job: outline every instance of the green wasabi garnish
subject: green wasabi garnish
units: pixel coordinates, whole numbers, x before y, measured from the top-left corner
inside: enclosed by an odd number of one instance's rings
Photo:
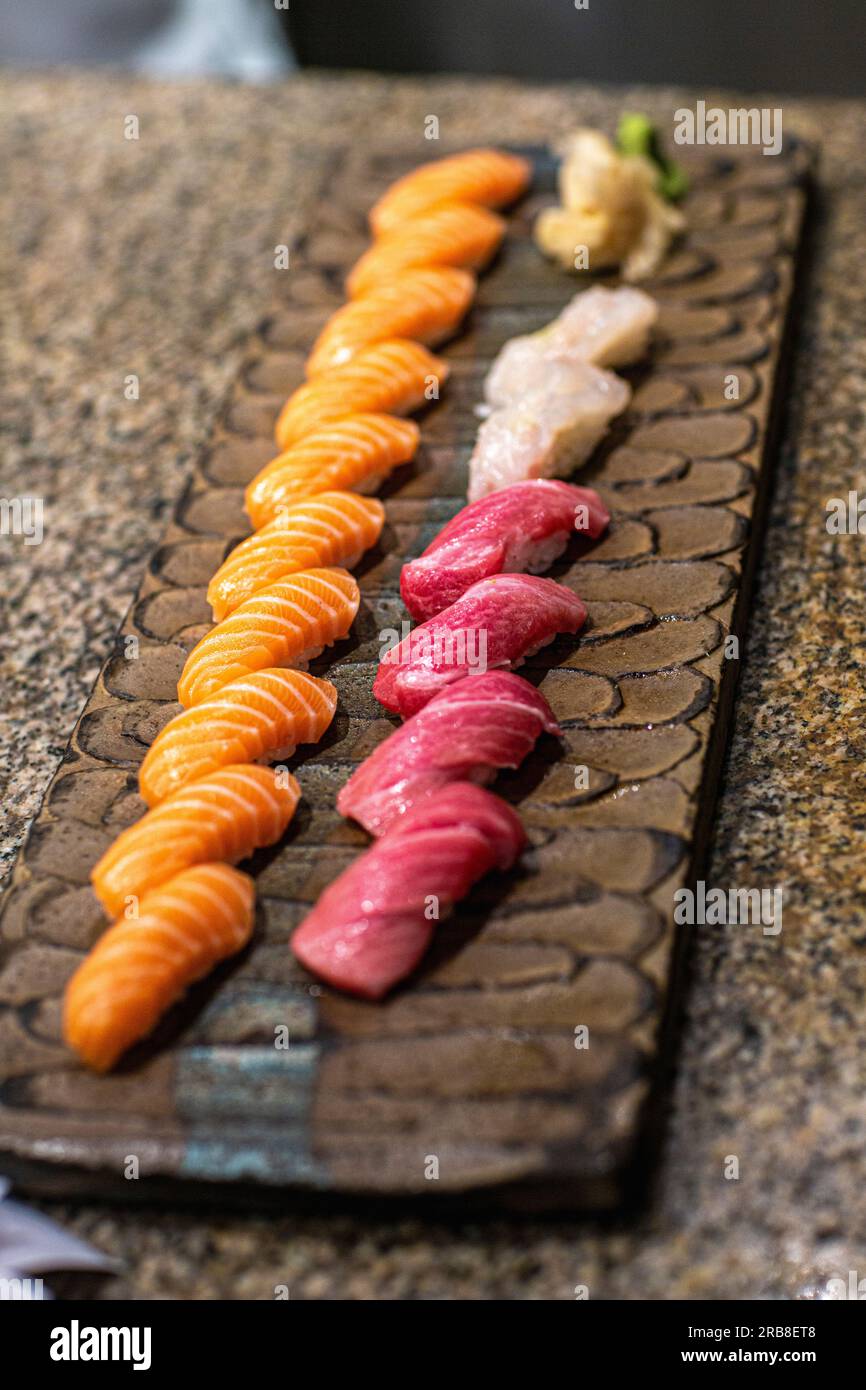
[[[668,201],[675,202],[682,198],[688,190],[688,179],[683,169],[664,154],[657,128],[650,118],[641,113],[624,113],[620,119],[616,139],[616,146],[620,153],[627,156],[640,155],[650,160],[657,167],[656,191]]]

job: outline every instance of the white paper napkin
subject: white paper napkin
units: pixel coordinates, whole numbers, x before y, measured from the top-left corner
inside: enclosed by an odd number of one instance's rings
[[[0,1299],[44,1299],[54,1297],[39,1276],[50,1271],[79,1271],[112,1272],[118,1268],[118,1262],[65,1231],[54,1222],[9,1197],[10,1185],[7,1179],[0,1177]]]

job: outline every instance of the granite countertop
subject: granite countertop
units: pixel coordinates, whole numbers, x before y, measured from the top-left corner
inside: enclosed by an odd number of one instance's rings
[[[252,1214],[43,1203],[48,1213],[123,1261],[123,1272],[101,1284],[101,1297],[272,1298],[275,1284],[289,1284],[292,1298],[569,1299],[583,1283],[593,1298],[814,1298],[833,1275],[866,1274],[866,1035],[861,1025],[866,989],[866,930],[862,905],[864,781],[862,538],[827,534],[825,502],[866,485],[866,286],[866,105],[763,96],[748,103],[783,107],[785,129],[822,143],[821,169],[805,310],[800,324],[785,434],[708,879],[716,886],[777,882],[786,890],[783,932],[770,938],[739,927],[700,927],[662,1162],[646,1209],[605,1223],[573,1219],[430,1220],[381,1210]],[[621,108],[648,109],[670,129],[674,109],[698,99],[742,106],[719,93],[525,86],[504,80],[302,76],[274,88],[147,83],[124,77],[73,73],[0,78],[3,230],[9,247],[1,293],[8,368],[0,393],[5,445],[1,492],[44,497],[45,540],[29,548],[20,537],[0,540],[0,658],[3,672],[0,861],[7,872],[190,463],[239,364],[245,338],[269,302],[274,248],[303,226],[323,149],[334,142],[418,143],[419,161],[436,152],[423,139],[425,116],[438,114],[443,143],[549,141],[579,122],[612,127]],[[122,392],[131,373],[140,379],[140,401],[133,425]],[[127,115],[139,117],[139,140],[123,138]],[[739,1157],[739,1180],[723,1177],[727,1155]]]

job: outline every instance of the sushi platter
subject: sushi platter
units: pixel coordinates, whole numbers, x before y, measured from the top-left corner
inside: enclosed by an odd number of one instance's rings
[[[547,149],[465,156],[475,187],[496,176],[511,191],[437,209],[443,170],[395,183],[421,162],[417,149],[321,154],[321,194],[159,546],[21,853],[0,917],[0,1153],[4,1169],[30,1190],[144,1192],[182,1183],[187,1193],[273,1190],[609,1208],[647,1174],[676,1027],[687,941],[673,919],[674,892],[699,879],[707,847],[771,477],[804,228],[810,152],[791,140],[781,152],[686,150],[683,210],[661,212],[672,243],[631,290],[609,270],[580,280],[540,254],[532,233],[541,212],[560,248],[574,210],[553,208],[557,162]],[[576,362],[539,354],[555,330],[597,334],[596,355]],[[392,235],[421,202],[417,239]],[[435,259],[461,236],[467,248],[459,265]],[[123,1176],[130,1154],[137,1158],[138,1184]],[[574,471],[552,464],[567,444]],[[610,327],[614,304],[629,324]]]

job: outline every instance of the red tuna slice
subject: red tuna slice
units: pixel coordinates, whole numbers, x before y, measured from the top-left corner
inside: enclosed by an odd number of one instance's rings
[[[454,783],[418,805],[327,888],[290,943],[296,956],[311,972],[338,988],[370,1000],[378,1000],[414,969],[429,946],[436,923],[482,876],[494,868],[509,869],[527,842],[517,814],[502,799],[471,783]]]
[[[374,683],[374,695],[388,709],[406,718],[415,713],[443,688],[466,675],[479,675],[491,669],[514,667],[561,632],[576,633],[586,621],[586,606],[568,588],[549,579],[517,574],[502,574],[473,584],[456,602],[418,627],[382,658]]]
[[[337,805],[342,815],[355,819],[373,835],[380,836],[418,804],[455,780],[483,781],[494,774],[496,769],[519,766],[543,731],[558,735],[561,731],[546,700],[535,687],[521,677],[505,671],[494,671],[450,684],[403,725],[396,729],[358,768],[339,794]]]
[[[545,570],[561,554],[576,531],[596,540],[609,525],[610,515],[596,491],[557,480],[537,479],[518,483],[487,495],[462,509],[441,531],[419,558],[403,566],[400,585],[403,601],[414,619],[422,623],[456,601],[471,585],[484,578],[504,572]]]

